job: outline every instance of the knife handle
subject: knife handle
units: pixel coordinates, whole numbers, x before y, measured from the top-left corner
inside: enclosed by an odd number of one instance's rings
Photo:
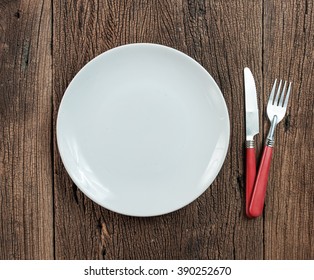
[[[257,217],[261,215],[263,211],[266,190],[272,157],[273,147],[271,146],[265,145],[260,165],[256,179],[251,199],[251,201],[249,209],[249,215],[252,217]]]
[[[256,157],[255,153],[254,140],[252,141],[247,141],[246,144],[246,214],[249,218],[253,218],[252,217],[249,212],[249,208],[251,200],[254,185],[256,176]]]

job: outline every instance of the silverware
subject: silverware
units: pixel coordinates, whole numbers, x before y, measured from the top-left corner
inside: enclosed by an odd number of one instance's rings
[[[286,112],[289,98],[291,90],[291,82],[286,92],[287,81],[285,82],[282,90],[281,89],[282,81],[280,81],[277,91],[276,97],[275,95],[277,80],[275,80],[269,99],[267,106],[267,114],[271,124],[265,145],[260,165],[254,186],[248,213],[252,217],[257,217],[261,215],[263,211],[264,202],[270,167],[272,155],[274,142],[274,134],[276,126],[284,117]]]
[[[245,106],[246,128],[246,213],[250,218],[250,215],[248,211],[251,199],[254,184],[256,175],[256,166],[255,145],[254,136],[259,133],[259,114],[257,100],[256,92],[256,88],[254,78],[249,68],[245,68],[244,71],[245,95]]]

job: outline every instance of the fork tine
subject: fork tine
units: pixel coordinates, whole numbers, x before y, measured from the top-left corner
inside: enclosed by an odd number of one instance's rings
[[[280,99],[278,105],[279,106],[283,106],[283,102],[285,94],[285,92],[287,83],[285,80],[284,86],[281,93]]]
[[[269,97],[269,99],[268,104],[272,104],[273,102],[275,92],[276,88],[277,79],[276,78],[272,88],[271,93]]]
[[[285,100],[283,107],[286,108],[287,108],[287,106],[290,94],[291,88],[292,83],[290,81],[289,85]]]
[[[274,103],[274,105],[277,105],[278,104],[278,100],[279,98],[280,92],[282,81],[283,80],[280,80],[277,92]]]

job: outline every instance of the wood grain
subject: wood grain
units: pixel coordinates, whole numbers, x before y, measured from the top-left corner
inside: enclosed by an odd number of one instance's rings
[[[0,205],[0,259],[314,259],[314,232],[313,119],[313,98],[311,93],[314,86],[313,70],[314,52],[313,1],[219,0],[164,0],[156,1],[142,0],[38,1],[0,1]],[[160,217],[140,218],[123,216],[100,207],[85,196],[70,179],[63,166],[56,144],[55,130],[58,108],[65,90],[73,77],[85,64],[100,53],[117,46],[136,42],[151,42],[173,47],[191,56],[208,70],[221,89],[229,110],[231,129],[230,147],[224,166],[211,187],[197,200],[180,210]],[[293,83],[293,89],[287,116],[278,126],[264,215],[251,221],[244,216],[244,91],[243,86],[243,69],[247,65],[255,76],[260,108],[260,133],[258,137],[258,159],[269,125],[264,109],[274,78],[290,79]]]
[[[264,68],[265,100],[269,94],[274,78],[280,78],[294,82],[287,117],[278,125],[271,175],[267,195],[265,213],[265,259],[314,259],[314,218],[313,214],[314,196],[313,172],[314,168],[313,160],[313,123],[314,119],[313,108],[313,95],[314,79],[313,75],[314,65],[314,8],[313,1],[291,1],[279,2],[265,1],[264,8],[264,47],[263,64]],[[270,126],[266,124],[265,131]]]
[[[126,259],[225,259],[243,258],[258,259],[263,258],[263,225],[261,221],[248,221],[243,214],[243,156],[242,152],[244,124],[243,117],[238,110],[243,107],[243,86],[242,73],[244,66],[251,66],[261,82],[262,32],[262,8],[261,1],[255,1],[246,6],[246,1],[235,2],[225,5],[223,1],[208,2],[204,1],[106,1],[100,2],[92,1],[87,5],[80,1],[68,3],[61,1],[54,6],[54,43],[53,63],[54,67],[54,117],[66,86],[83,65],[96,55],[108,49],[122,44],[134,42],[151,42],[163,44],[176,48],[188,54],[198,61],[212,74],[221,87],[233,118],[232,127],[233,142],[227,160],[221,173],[210,189],[195,202],[181,210],[165,216],[152,218],[132,218],[116,214],[101,208],[85,197],[69,179],[61,163],[57,149],[55,147],[55,192],[56,258],[67,259],[85,258]]]
[[[1,127],[0,158],[0,259],[53,259],[53,237],[52,168],[51,133],[52,127],[51,54],[50,46],[51,34],[51,26],[50,19],[51,11],[49,1],[0,1],[0,8],[0,105]]]

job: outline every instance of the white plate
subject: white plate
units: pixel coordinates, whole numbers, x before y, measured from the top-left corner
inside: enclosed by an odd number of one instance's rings
[[[57,141],[62,160],[67,171],[74,182],[89,198],[106,208],[119,213],[134,216],[152,216],[164,214],[178,209],[190,203],[202,194],[214,180],[222,166],[228,149],[230,128],[227,108],[223,97],[216,83],[204,68],[187,55],[168,47],[152,44],[131,44],[112,49],[98,56],[81,69],[67,88],[59,109],[57,121]]]

